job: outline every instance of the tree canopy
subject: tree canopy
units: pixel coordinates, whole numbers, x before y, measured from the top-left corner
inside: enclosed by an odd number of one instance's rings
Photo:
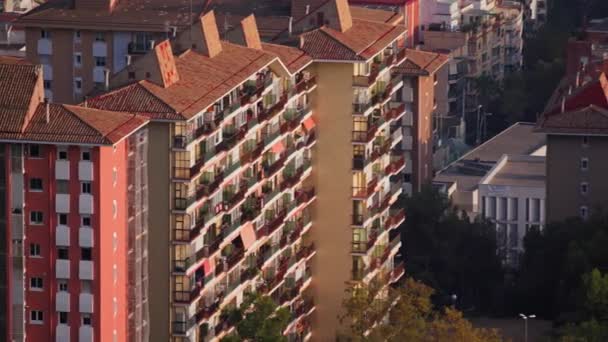
[[[409,275],[436,289],[438,298],[447,302],[454,293],[458,298],[458,304],[467,308],[473,307],[480,311],[491,311],[498,291],[502,288],[503,278],[501,262],[496,253],[496,237],[495,228],[488,222],[472,221],[451,204],[445,195],[428,186],[418,193],[403,200],[407,217],[402,229],[403,252],[407,261]]]
[[[347,330],[342,338],[352,342],[401,341],[416,341],[497,342],[502,340],[495,330],[481,329],[474,328],[471,323],[464,319],[462,313],[453,308],[447,307],[443,310],[435,310],[431,301],[433,289],[410,278],[405,281],[404,285],[396,289],[389,288],[384,290],[370,286],[359,284],[348,289],[343,305],[345,313],[341,318],[342,323],[346,326]]]
[[[279,308],[271,297],[252,294],[246,294],[246,297],[242,305],[238,308],[231,308],[221,313],[231,324],[236,324],[236,328],[234,333],[223,338],[221,342],[253,341],[260,342],[284,342],[288,340],[283,333],[290,321],[291,315],[287,308]]]

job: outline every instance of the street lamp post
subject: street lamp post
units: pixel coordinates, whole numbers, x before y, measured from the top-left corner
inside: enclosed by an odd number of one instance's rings
[[[527,342],[528,340],[528,319],[532,319],[536,317],[534,314],[529,315],[525,315],[521,313],[519,315],[524,321],[524,341]]]

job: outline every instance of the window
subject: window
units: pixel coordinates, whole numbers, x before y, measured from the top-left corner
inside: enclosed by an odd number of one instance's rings
[[[43,312],[39,310],[31,310],[30,313],[30,323],[35,324],[42,324],[43,322]]]
[[[81,40],[81,32],[80,30],[76,30],[74,33],[74,38],[75,42],[80,42]]]
[[[41,255],[41,249],[39,244],[31,243],[30,246],[30,256],[33,257],[40,257]]]
[[[113,186],[115,187],[117,185],[118,175],[117,169],[118,168],[114,167],[112,172],[112,176]]]
[[[580,159],[580,169],[583,171],[587,171],[589,168],[589,162],[588,158],[584,157]]]
[[[115,200],[113,200],[112,205],[113,218],[115,219],[117,216],[118,212],[117,201]]]
[[[589,145],[589,136],[583,136],[582,139],[582,143],[583,147],[588,147]]]
[[[48,80],[44,80],[43,82],[43,86],[45,90],[50,90],[52,86],[52,81]]]
[[[58,159],[61,160],[66,160],[68,159],[68,155],[67,150],[63,149],[62,149],[58,151]]]
[[[90,326],[91,324],[91,318],[90,314],[82,314],[82,325],[86,325]]]
[[[74,87],[76,91],[81,91],[82,89],[82,79],[78,77],[74,79]]]
[[[90,151],[86,150],[85,150],[81,152],[81,160],[85,161],[89,161],[91,160],[91,156]]]
[[[30,223],[34,225],[39,225],[43,224],[43,213],[40,211],[31,211],[30,214]]]
[[[47,30],[43,29],[41,31],[41,38],[46,39],[50,39],[51,37],[51,32]]]
[[[89,216],[82,216],[81,220],[82,226],[89,227],[91,226],[91,217]]]
[[[35,158],[39,158],[40,156],[40,150],[39,145],[29,145],[29,157]]]
[[[106,65],[106,58],[104,57],[95,57],[95,65],[98,67],[105,67]]]
[[[66,312],[58,312],[59,320],[59,324],[68,324],[68,313]]]
[[[586,195],[588,192],[589,188],[589,184],[586,182],[582,182],[580,185],[580,191],[582,195]]]
[[[583,220],[586,220],[588,217],[588,208],[585,206],[581,206],[579,210],[580,216]]]
[[[102,32],[96,32],[95,37],[95,41],[102,42],[106,41],[105,40],[104,33]]]
[[[59,291],[63,292],[67,292],[68,290],[68,282],[65,280],[58,280],[58,287]]]
[[[43,279],[39,277],[31,277],[30,280],[30,289],[36,291],[42,291],[43,287]]]
[[[31,178],[29,183],[30,191],[41,191],[43,190],[42,179],[38,178]]]
[[[129,71],[128,73],[128,77],[131,81],[132,80],[136,78],[135,72],[133,71]]]
[[[61,225],[67,225],[68,223],[68,215],[66,214],[58,214],[58,223]]]
[[[69,252],[67,247],[58,247],[57,250],[57,258],[62,260],[66,260],[69,259]]]
[[[90,261],[92,260],[92,248],[81,248],[81,260]]]
[[[80,53],[75,53],[74,56],[74,66],[77,67],[81,67],[82,63],[82,54]]]
[[[90,194],[91,192],[91,183],[89,182],[82,182],[81,185],[81,192],[85,194]]]

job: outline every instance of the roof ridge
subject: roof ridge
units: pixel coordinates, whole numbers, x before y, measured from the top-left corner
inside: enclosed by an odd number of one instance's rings
[[[319,28],[315,30],[310,31],[304,34],[306,34],[311,33],[316,31],[320,31],[321,32],[331,39],[339,44],[348,50],[352,52],[356,55],[358,55],[360,54],[356,51],[355,51],[342,42],[334,38],[330,33],[325,30],[328,29],[332,29],[328,27],[327,27],[324,25]],[[341,31],[340,34],[343,34]]]
[[[104,134],[94,127],[88,122],[82,118],[81,118],[79,114],[70,109],[69,107],[75,107],[82,108],[86,110],[101,111],[103,111],[95,108],[83,107],[75,105],[60,104],[60,106],[67,110],[69,112],[80,121],[93,130],[99,134],[103,139],[105,143],[112,143],[107,137],[108,134]],[[114,112],[117,113],[123,113],[121,112]],[[113,111],[108,111],[111,112]]]
[[[173,107],[164,101],[153,93],[146,87],[141,84],[144,82],[150,82],[144,79],[137,82],[135,83],[142,89],[151,96],[172,110],[173,110],[173,113],[177,114],[184,118],[186,118],[180,113]]]

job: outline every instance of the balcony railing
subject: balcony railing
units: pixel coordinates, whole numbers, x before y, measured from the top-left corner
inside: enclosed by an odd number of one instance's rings
[[[395,173],[402,168],[405,164],[405,159],[402,155],[398,157],[393,157],[391,158],[391,162],[386,166],[385,171],[386,174],[391,174]]]
[[[366,187],[353,187],[353,197],[358,198],[366,198],[370,196],[374,191],[374,190],[378,183],[378,178],[374,177],[367,185]]]

